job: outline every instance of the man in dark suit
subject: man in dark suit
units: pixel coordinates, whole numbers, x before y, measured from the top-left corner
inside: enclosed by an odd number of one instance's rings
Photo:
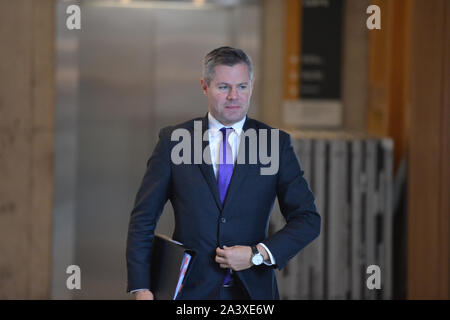
[[[173,238],[197,253],[182,289],[176,299],[279,299],[277,284],[274,268],[283,268],[289,260],[319,235],[321,219],[316,209],[313,195],[306,181],[292,146],[290,136],[284,132],[247,117],[254,81],[251,59],[241,50],[223,46],[210,52],[205,58],[201,85],[208,102],[208,113],[202,118],[194,119],[178,125],[164,128],[160,131],[159,141],[147,163],[147,170],[141,184],[130,219],[127,244],[128,292],[134,292],[137,299],[153,299],[150,281],[150,261],[154,232],[158,220],[166,202],[170,199],[175,215],[175,227]],[[281,230],[268,237],[268,225],[275,198],[278,198],[281,211],[287,223]]]

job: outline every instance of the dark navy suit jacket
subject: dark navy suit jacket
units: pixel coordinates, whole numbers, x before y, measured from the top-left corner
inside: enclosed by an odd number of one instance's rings
[[[313,195],[304,177],[298,160],[293,149],[290,136],[280,129],[279,134],[279,171],[272,175],[261,175],[260,168],[271,164],[262,164],[259,158],[256,164],[251,164],[249,160],[249,139],[241,140],[238,154],[245,148],[246,164],[236,164],[224,204],[220,202],[217,182],[211,165],[204,162],[195,165],[193,151],[191,157],[191,164],[174,164],[171,160],[172,148],[180,142],[171,140],[171,134],[175,129],[182,128],[187,129],[194,138],[194,121],[201,121],[202,133],[208,129],[208,117],[192,119],[180,125],[163,128],[160,132],[159,140],[147,164],[147,169],[136,197],[129,224],[126,255],[128,274],[127,292],[142,288],[150,288],[150,261],[154,231],[165,204],[169,199],[174,209],[175,219],[175,229],[172,237],[197,253],[178,299],[217,299],[226,273],[215,261],[216,247],[239,245],[255,245],[261,241],[267,246],[276,260],[276,266],[259,265],[236,273],[247,290],[252,299],[279,299],[279,295],[274,267],[282,269],[290,259],[319,235],[321,220],[316,208]],[[287,223],[280,231],[268,237],[268,230],[270,215],[277,197],[281,211]],[[273,129],[263,123],[247,117],[243,127],[244,132],[251,128],[256,130],[258,141],[260,137],[259,129]],[[271,150],[270,134],[267,140],[267,151]],[[202,151],[208,145],[206,140],[202,145]]]

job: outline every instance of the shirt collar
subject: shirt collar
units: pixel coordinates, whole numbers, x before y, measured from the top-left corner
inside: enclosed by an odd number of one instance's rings
[[[214,118],[210,112],[208,112],[208,116],[209,128],[211,130],[215,133],[221,129],[224,125]],[[225,126],[228,127],[232,127],[238,136],[240,135],[243,129],[243,125],[244,125],[246,119],[246,115],[243,119],[235,123],[230,126]]]

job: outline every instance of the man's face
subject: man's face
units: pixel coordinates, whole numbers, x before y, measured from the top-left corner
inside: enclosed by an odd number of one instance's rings
[[[247,65],[243,63],[232,66],[221,65],[215,66],[215,75],[209,86],[202,77],[201,82],[203,91],[208,100],[208,110],[217,120],[226,126],[228,126],[243,119],[247,113],[250,104],[250,100],[253,88],[253,82],[250,81],[248,71]]]

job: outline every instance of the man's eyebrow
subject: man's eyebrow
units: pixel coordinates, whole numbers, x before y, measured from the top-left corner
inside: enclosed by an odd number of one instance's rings
[[[218,85],[231,85],[231,84],[224,82],[219,82]],[[241,85],[245,84],[247,85],[250,83],[247,81],[239,83],[236,85]]]

